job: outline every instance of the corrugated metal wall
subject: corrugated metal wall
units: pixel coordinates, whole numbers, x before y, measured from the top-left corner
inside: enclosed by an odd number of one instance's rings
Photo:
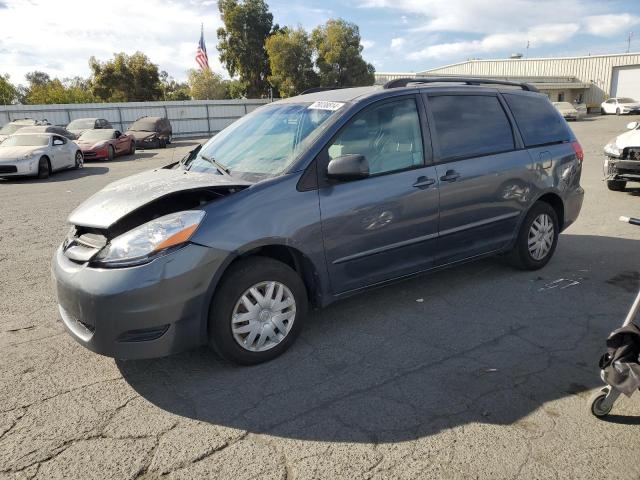
[[[143,102],[96,104],[34,105],[16,105],[0,106],[0,125],[19,118],[47,119],[51,123],[57,125],[67,125],[71,120],[88,117],[104,118],[110,121],[115,128],[125,131],[130,124],[138,118],[145,115],[167,117],[171,122],[174,136],[207,136],[218,132],[242,116],[269,102],[269,100],[215,100],[164,102]]]
[[[621,54],[619,55],[612,55],[560,58],[522,59],[487,60],[473,60],[429,70],[421,73],[426,74],[479,75],[510,77],[537,76],[553,76],[574,77],[580,81],[591,84],[591,88],[587,91],[585,102],[590,105],[598,105],[611,94],[611,83],[614,66],[640,65],[640,54]]]

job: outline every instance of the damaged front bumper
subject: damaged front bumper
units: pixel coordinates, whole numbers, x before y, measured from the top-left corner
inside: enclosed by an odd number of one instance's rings
[[[625,149],[625,154],[621,157],[606,156],[604,160],[604,179],[608,181],[616,180],[619,181],[640,181],[640,148],[636,149]]]
[[[86,262],[73,261],[65,255],[62,246],[57,250],[52,263],[52,274],[57,296],[59,312],[65,326],[74,339],[87,348],[102,355],[123,359],[134,359],[160,357],[205,344],[207,340],[206,328],[214,275],[220,267],[225,256],[222,251],[194,244],[188,245],[143,265],[123,268],[97,268]]]

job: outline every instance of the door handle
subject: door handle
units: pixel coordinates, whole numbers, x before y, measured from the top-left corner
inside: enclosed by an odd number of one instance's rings
[[[453,170],[447,170],[445,174],[446,175],[441,176],[440,179],[442,181],[449,182],[453,182],[457,180],[460,176],[460,175],[457,171]]]
[[[425,188],[430,186],[436,183],[436,181],[434,178],[430,178],[425,176],[420,176],[412,186],[416,188]]]

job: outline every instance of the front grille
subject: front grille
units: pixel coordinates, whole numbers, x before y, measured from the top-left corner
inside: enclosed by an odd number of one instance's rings
[[[71,260],[80,263],[84,263],[90,261],[107,243],[107,239],[105,236],[98,233],[89,233],[89,232],[78,236],[77,234],[66,243],[64,250],[64,255]]]
[[[4,165],[6,166],[0,165],[0,174],[7,173],[17,173],[17,167],[12,165]]]

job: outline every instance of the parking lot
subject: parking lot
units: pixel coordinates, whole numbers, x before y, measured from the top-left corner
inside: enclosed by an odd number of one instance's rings
[[[499,259],[485,260],[362,294],[313,313],[298,342],[284,355],[266,364],[245,368],[223,363],[205,348],[160,360],[118,361],[91,353],[66,334],[58,315],[49,272],[50,258],[67,231],[66,216],[83,200],[113,180],[179,160],[196,142],[179,140],[164,150],[146,150],[108,162],[87,163],[84,169],[59,173],[48,179],[0,181],[0,429],[0,478],[111,478],[332,479],[523,478],[636,479],[640,476],[638,434],[640,397],[620,400],[607,420],[597,420],[587,411],[586,400],[601,385],[597,363],[608,333],[621,323],[640,284],[640,228],[617,222],[620,215],[639,216],[640,184],[622,193],[608,191],[602,180],[602,147],[632,119],[628,117],[593,117],[571,124],[586,153],[582,181],[586,194],[580,219],[561,235],[556,255],[547,267],[537,272],[517,272]]]

